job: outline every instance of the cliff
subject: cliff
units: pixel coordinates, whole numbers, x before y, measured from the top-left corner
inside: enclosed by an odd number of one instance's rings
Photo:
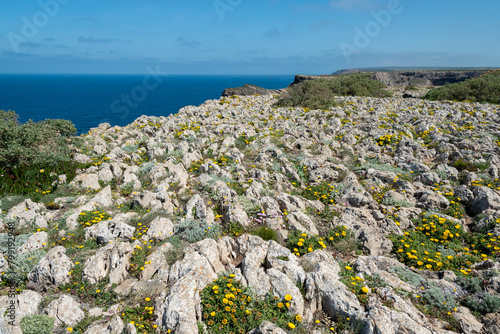
[[[381,81],[389,87],[405,87],[409,85],[420,87],[441,86],[447,83],[454,83],[464,81],[471,78],[479,76],[485,73],[485,70],[455,71],[376,71],[376,72],[361,70],[342,70],[330,75],[296,75],[294,81],[291,85],[294,85],[306,80],[315,80],[321,78],[333,78],[338,75],[364,72],[373,74],[372,78],[375,80]]]

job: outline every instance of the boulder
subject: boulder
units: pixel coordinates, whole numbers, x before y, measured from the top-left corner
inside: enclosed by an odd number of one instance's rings
[[[61,246],[56,246],[49,251],[46,256],[41,259],[30,272],[28,275],[28,280],[34,283],[43,284],[54,285],[56,286],[69,283],[70,279],[69,273],[74,265],[70,258],[66,254],[66,249]]]

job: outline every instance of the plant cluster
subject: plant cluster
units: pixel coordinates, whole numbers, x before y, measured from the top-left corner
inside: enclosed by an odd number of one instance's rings
[[[298,230],[294,230],[288,234],[288,237],[286,245],[296,256],[300,256],[312,252],[317,249],[326,248],[325,242],[323,241],[324,239],[317,236],[312,236],[308,234]]]
[[[52,334],[52,329],[54,325],[55,319],[46,315],[41,315],[37,314],[35,315],[29,315],[22,318],[20,322],[20,326],[23,334]]]
[[[209,333],[246,333],[250,330],[259,326],[262,321],[268,320],[283,328],[293,329],[299,326],[302,320],[299,315],[294,315],[289,312],[290,304],[293,296],[287,295],[282,300],[275,296],[269,295],[262,297],[255,296],[249,288],[242,285],[241,282],[237,281],[234,274],[222,275],[202,290],[200,294],[201,300],[203,321],[207,328]]]
[[[221,235],[220,230],[220,226],[217,224],[208,225],[208,224],[205,220],[201,221],[187,219],[175,226],[175,234],[179,236],[190,243],[194,243],[206,238],[219,239]]]
[[[311,109],[323,109],[327,110],[332,107],[340,105],[334,98],[336,96],[356,96],[379,97],[386,97],[391,96],[391,93],[385,90],[386,86],[382,82],[371,79],[371,74],[367,73],[353,73],[355,74],[342,75],[314,80],[307,80],[288,88],[286,94],[279,99],[276,105],[284,107],[305,107]]]
[[[100,222],[104,220],[110,220],[112,219],[110,215],[106,212],[104,211],[94,210],[96,211],[84,211],[80,213],[78,218],[77,220],[83,228],[88,227],[89,227]]]
[[[434,214],[422,214],[416,222],[416,226],[412,231],[406,232],[401,236],[394,235],[390,237],[394,244],[393,251],[397,256],[399,260],[409,266],[420,269],[433,270],[453,270],[461,273],[465,275],[469,274],[471,265],[476,262],[484,260],[490,257],[497,257],[500,253],[500,240],[492,235],[477,233],[466,233],[461,225],[455,221],[449,220]]]
[[[145,297],[136,305],[132,307],[125,307],[122,311],[121,315],[124,322],[132,324],[136,329],[138,333],[154,333],[157,327],[154,323],[156,317],[154,314],[154,305],[153,298]]]
[[[70,272],[70,282],[62,286],[61,285],[61,290],[76,297],[81,303],[86,303],[106,309],[114,304],[118,301],[119,297],[114,291],[115,285],[108,287],[108,283],[106,280],[102,280],[94,284],[90,284],[88,280],[83,277],[83,264],[79,262],[75,262],[75,265]]]
[[[311,185],[307,187],[303,190],[301,194],[304,198],[312,200],[317,200],[321,201],[325,205],[331,204],[335,204],[337,199],[340,195],[343,189],[343,185],[333,185],[329,183],[325,182],[321,182],[316,185]]]
[[[496,104],[500,104],[500,77],[493,75],[485,75],[485,76],[469,79],[459,83],[449,84],[436,88],[430,90],[424,97],[425,98],[431,100],[449,100],[460,101],[483,102]]]

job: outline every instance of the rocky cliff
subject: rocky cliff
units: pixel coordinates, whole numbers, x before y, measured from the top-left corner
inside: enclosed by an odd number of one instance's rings
[[[40,203],[21,199],[0,213],[1,251],[7,255],[7,227],[14,223],[16,238],[8,249],[15,249],[19,289],[11,294],[5,286],[0,297],[0,332],[21,334],[20,320],[29,315],[44,314],[54,319],[54,333],[223,333],[388,333],[500,333],[500,107],[496,105],[427,101],[415,99],[337,97],[344,105],[328,111],[274,107],[275,98],[269,95],[226,98],[207,101],[198,107],[188,106],[168,117],[141,117],[125,127],[103,124],[81,137],[86,142],[74,159],[88,164],[72,181],[61,175],[59,189]],[[0,263],[2,286],[7,283],[8,263],[2,256]],[[16,318],[10,326],[9,306],[15,304]]]
[[[411,85],[419,87],[441,86],[447,83],[454,83],[464,81],[467,79],[473,78],[485,73],[485,70],[472,70],[470,71],[418,71],[366,72],[368,73],[372,73],[372,78],[382,82],[389,87],[405,87]],[[337,76],[332,74],[333,75],[323,75],[319,76],[309,75],[296,75],[292,86],[306,80],[313,80],[321,78],[331,78]],[[363,72],[363,71],[352,70],[351,72],[342,72],[342,74],[356,73]]]

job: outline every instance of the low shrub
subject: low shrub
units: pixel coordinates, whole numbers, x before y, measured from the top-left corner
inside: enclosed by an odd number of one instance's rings
[[[342,193],[344,186],[339,184],[335,185],[325,182],[321,182],[320,184],[307,186],[302,192],[301,194],[304,198],[312,200],[317,200],[321,201],[325,205],[337,203],[337,199]]]
[[[271,240],[278,241],[277,237],[277,233],[272,228],[265,226],[261,226],[259,227],[252,233],[258,236],[264,240],[267,241]]]
[[[145,297],[140,300],[138,304],[131,307],[125,307],[122,311],[122,318],[124,321],[124,323],[129,323],[133,324],[137,331],[137,333],[154,333],[157,326],[153,323],[156,319],[154,312],[154,305],[153,298]]]
[[[318,236],[311,236],[303,232],[298,230],[294,230],[288,234],[288,238],[286,244],[287,248],[289,248],[296,256],[300,256],[311,252],[317,249],[326,248],[326,246],[322,238]]]
[[[188,220],[187,220],[175,226],[175,234],[180,236],[183,239],[191,243],[197,242],[206,238],[219,239],[221,235],[220,230],[220,226],[217,224],[213,224],[209,226],[206,221]]]
[[[471,309],[473,311],[480,313],[484,315],[488,313],[493,313],[497,312],[500,308],[500,298],[496,296],[485,293],[480,299],[469,296],[464,300],[464,305]]]
[[[255,296],[251,289],[242,285],[241,282],[237,281],[234,274],[222,275],[203,289],[200,294],[201,300],[203,322],[207,325],[208,333],[245,333],[254,328],[258,327],[262,321],[270,321],[283,328],[289,329],[293,329],[299,326],[302,319],[299,315],[294,315],[289,312],[290,304],[292,300],[292,296],[286,295],[282,301],[279,297],[269,295],[262,297]]]
[[[334,96],[356,96],[379,97],[388,97],[393,95],[384,89],[386,87],[382,82],[371,79],[372,75],[368,73],[354,73],[356,74],[341,75],[328,78],[322,78],[315,80],[307,80],[288,88],[287,92],[279,99],[276,105],[286,107],[303,107],[311,109],[328,109],[333,107],[341,104],[335,100]]]
[[[52,328],[54,325],[55,319],[46,315],[40,315],[31,315],[23,317],[20,322],[20,326],[23,334],[52,334]]]
[[[498,104],[500,103],[500,77],[493,75],[485,75],[487,76],[469,79],[459,83],[449,84],[436,88],[430,90],[424,97],[425,98],[431,100],[451,100],[460,101],[483,102]]]

